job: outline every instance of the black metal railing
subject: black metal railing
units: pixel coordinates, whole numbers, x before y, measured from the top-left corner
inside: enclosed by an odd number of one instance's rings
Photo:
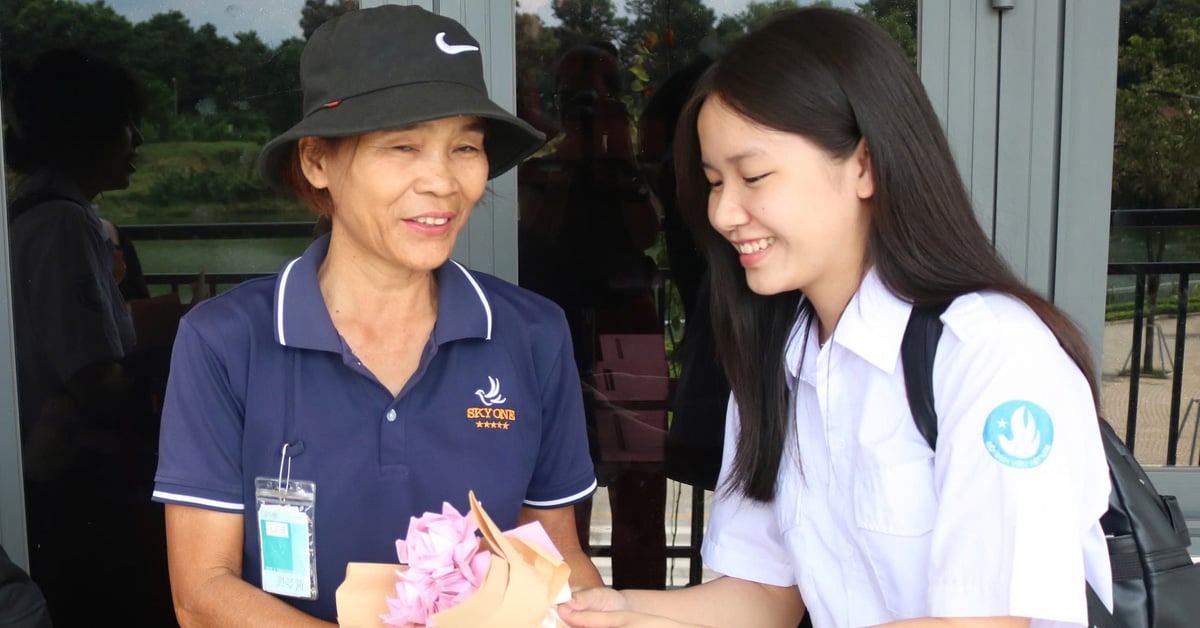
[[[1160,284],[1170,285],[1172,277],[1177,300],[1175,315],[1175,343],[1170,371],[1171,377],[1171,390],[1167,442],[1166,465],[1175,465],[1182,427],[1193,404],[1181,416],[1183,373],[1190,282],[1195,278],[1200,278],[1200,261],[1146,261],[1140,262],[1107,264],[1108,276],[1132,276],[1134,280],[1132,339],[1128,371],[1129,381],[1125,441],[1130,450],[1134,450],[1137,433],[1140,384],[1143,375],[1141,358],[1145,343],[1147,283],[1151,277],[1156,277]],[[1114,228],[1183,229],[1200,227],[1200,208],[1181,208],[1177,209],[1118,209],[1111,212],[1110,225]],[[1194,434],[1188,464],[1195,454],[1196,438]],[[1194,420],[1200,422],[1200,407]],[[1193,424],[1193,432],[1199,426]]]
[[[292,238],[312,238],[314,222],[259,222],[235,223],[121,225],[121,232],[136,244],[148,241],[181,241]],[[259,272],[205,273],[205,280],[210,294],[216,294],[222,286],[231,286],[253,278],[271,275],[272,272]],[[181,285],[189,285],[197,279],[197,273],[151,273],[144,274],[147,284],[151,286],[167,286],[173,292],[177,292]]]
[[[1135,446],[1142,361],[1146,309],[1145,305],[1147,280],[1150,275],[1167,276],[1173,275],[1177,277],[1176,286],[1177,295],[1175,341],[1171,372],[1172,381],[1167,441],[1166,464],[1172,465],[1176,464],[1180,427],[1183,371],[1188,307],[1189,277],[1200,275],[1200,262],[1143,262],[1139,263],[1117,263],[1108,265],[1109,276],[1132,275],[1135,281],[1131,358],[1129,362],[1129,389],[1126,419],[1125,443],[1132,451]]]

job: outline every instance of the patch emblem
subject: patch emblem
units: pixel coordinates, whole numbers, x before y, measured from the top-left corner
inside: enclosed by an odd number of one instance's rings
[[[1035,403],[1022,400],[1010,400],[999,405],[988,415],[983,432],[983,442],[990,455],[1001,463],[1014,468],[1034,468],[1046,460],[1052,447],[1054,436],[1053,424],[1047,411]]]

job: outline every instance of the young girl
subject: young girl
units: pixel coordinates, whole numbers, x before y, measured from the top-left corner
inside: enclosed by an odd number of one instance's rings
[[[1064,315],[1013,277],[977,223],[941,129],[912,65],[884,31],[858,17],[835,9],[786,10],[734,44],[702,79],[680,122],[676,155],[681,204],[705,246],[712,274],[712,316],[721,358],[732,388],[723,465],[703,551],[705,563],[725,576],[689,589],[665,592],[580,590],[559,612],[571,626],[796,626],[806,609],[816,627],[877,625],[1080,626],[1087,624],[1085,579],[1107,605],[1111,598],[1110,566],[1099,518],[1106,510],[1109,485],[1095,406],[1095,378],[1084,340]],[[940,430],[935,453],[922,437],[909,410],[900,360],[901,340],[913,305],[949,303],[934,369],[934,395]]]

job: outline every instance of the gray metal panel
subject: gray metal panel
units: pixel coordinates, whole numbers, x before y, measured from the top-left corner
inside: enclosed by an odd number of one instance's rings
[[[483,56],[484,74],[491,98],[510,112],[515,111],[515,11],[511,0],[403,0],[387,1],[369,0],[362,3],[364,7],[385,4],[417,5],[459,21],[480,43]],[[517,214],[515,173],[509,172],[491,181],[483,198],[475,208],[467,225],[458,238],[451,256],[470,267],[496,275],[511,282],[517,282]]]
[[[976,213],[986,232],[992,235],[995,182],[995,130],[999,36],[999,21],[987,0],[922,0],[918,14],[919,62],[920,73],[934,109],[942,122],[961,175],[968,190]]]
[[[468,256],[465,261],[473,268],[491,273],[513,283],[517,282],[517,188],[515,171],[511,171],[492,180],[484,198],[475,209],[465,234]],[[516,103],[515,72],[515,12],[511,0],[489,0],[485,2],[461,0],[441,0],[442,14],[459,19],[481,43],[484,56],[484,69],[490,96],[497,104],[514,113]],[[460,247],[464,238],[460,236]],[[447,12],[452,8],[456,13]]]
[[[999,14],[1001,35],[996,143],[996,180],[993,243],[1015,272],[1028,286],[1052,298],[1055,247],[1059,104],[1061,6],[1059,2],[1018,2],[1013,9]]]
[[[1098,369],[1103,339],[1105,295],[1107,269],[1112,167],[1119,15],[1119,0],[1066,0],[1064,12],[1060,176],[1058,196],[1057,258],[1055,272],[1055,303],[1074,319],[1086,335]]]
[[[20,441],[16,389],[16,374],[9,260],[9,242],[7,221],[0,221],[0,543],[16,564],[28,570],[28,564]],[[0,208],[7,207],[6,186],[0,184]],[[0,146],[0,180],[4,175],[4,158],[2,146]]]

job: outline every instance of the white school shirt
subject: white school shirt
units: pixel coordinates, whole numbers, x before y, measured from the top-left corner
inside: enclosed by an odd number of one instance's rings
[[[936,354],[933,387],[939,430],[936,457],[917,429],[907,403],[899,351],[911,306],[888,292],[872,269],[849,304],[829,342],[819,348],[815,327],[810,335],[799,323],[786,349],[785,365],[795,393],[794,426],[785,449],[773,504],[761,504],[721,490],[730,471],[736,437],[726,437],[722,469],[702,553],[705,563],[721,574],[778,586],[797,584],[816,628],[866,626],[915,617],[1017,616],[1033,618],[1033,627],[1086,626],[1085,578],[1111,608],[1111,576],[1105,537],[1098,520],[1107,509],[1110,481],[1088,383],[1048,329],[1026,305],[1007,295],[974,292],[956,299],[941,318],[946,326]],[[725,433],[735,436],[739,426],[737,406],[731,398]]]

